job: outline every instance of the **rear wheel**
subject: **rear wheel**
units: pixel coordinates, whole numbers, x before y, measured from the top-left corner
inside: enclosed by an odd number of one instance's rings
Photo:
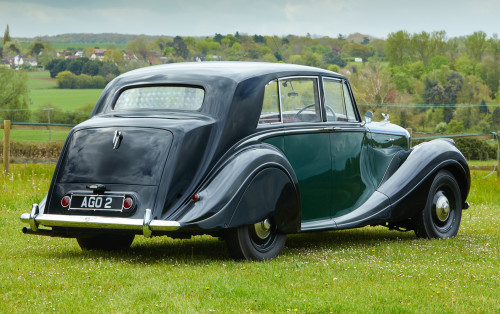
[[[258,260],[265,260],[275,258],[282,250],[286,241],[286,235],[280,232],[275,224],[269,219],[266,219],[253,225],[248,225],[233,229],[228,230],[225,237],[228,248],[231,255],[235,259]]]
[[[422,212],[415,217],[415,221],[414,230],[417,237],[424,238],[445,238],[454,237],[457,235],[461,219],[462,209],[462,201],[459,186],[454,176],[449,172],[445,170],[441,170],[434,179],[428,194],[426,206]]]
[[[77,241],[82,250],[96,250],[109,251],[127,249],[131,246],[135,236],[134,234],[127,234],[123,235],[119,234],[97,234],[77,238]]]

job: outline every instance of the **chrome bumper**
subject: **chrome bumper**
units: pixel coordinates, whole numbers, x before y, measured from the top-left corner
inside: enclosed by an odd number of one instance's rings
[[[152,220],[151,209],[147,209],[143,219],[122,218],[94,216],[68,215],[40,214],[38,204],[34,204],[30,213],[21,214],[20,218],[22,222],[29,224],[30,229],[24,228],[22,232],[35,234],[40,233],[45,233],[49,230],[44,230],[37,228],[41,225],[49,227],[93,228],[104,229],[134,230],[141,231],[145,237],[151,237],[153,231],[174,231],[180,228],[180,224],[175,221]]]

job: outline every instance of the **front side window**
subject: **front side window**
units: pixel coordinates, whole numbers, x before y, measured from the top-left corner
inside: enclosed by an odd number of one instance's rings
[[[347,84],[341,80],[335,79],[324,78],[323,83],[325,99],[325,106],[327,118],[327,121],[343,121],[356,122],[357,120]]]
[[[331,79],[324,79],[323,84],[324,88],[325,100],[325,107],[326,111],[327,121],[347,121],[344,101],[343,90],[343,86],[341,80]]]
[[[321,121],[320,103],[318,93],[318,82],[316,78],[286,78],[279,81],[280,98],[282,109],[283,122],[316,122]]]
[[[122,92],[116,102],[113,110],[126,110],[149,109],[163,109],[186,110],[197,110],[201,108],[204,97],[204,90],[201,88],[177,86],[158,86],[154,87],[140,87],[128,89]]]

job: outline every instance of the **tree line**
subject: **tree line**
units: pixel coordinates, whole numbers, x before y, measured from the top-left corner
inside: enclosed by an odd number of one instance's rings
[[[107,82],[115,76],[135,68],[162,63],[193,61],[251,61],[284,62],[320,67],[346,75],[351,80],[357,99],[363,110],[372,109],[378,116],[380,111],[389,111],[393,121],[407,127],[425,131],[496,130],[500,129],[499,87],[500,83],[500,41],[495,33],[490,36],[480,31],[464,36],[449,38],[444,31],[410,33],[400,29],[387,35],[385,40],[357,33],[348,36],[340,34],[335,38],[325,36],[321,37],[288,35],[284,36],[273,36],[241,34],[216,34],[207,37],[179,36],[147,36],[108,34],[68,34],[55,37],[35,38],[23,52],[37,57],[43,66],[50,70],[52,76],[67,71],[76,76],[84,74],[90,76],[101,75]],[[78,51],[78,43],[96,43],[95,47],[108,48],[103,61],[91,61],[84,58],[78,61],[57,57],[50,40],[68,43],[67,53]],[[4,36],[2,55],[11,55],[22,49],[14,38]],[[80,81],[66,72],[61,78],[68,80],[59,87],[78,87],[93,83],[86,77]],[[86,58],[94,51],[93,47],[82,49]],[[126,49],[117,49],[115,45],[126,43]],[[127,55],[137,57],[132,61],[123,57]],[[427,104],[431,105],[416,107],[411,104]],[[459,104],[483,105],[465,107]]]

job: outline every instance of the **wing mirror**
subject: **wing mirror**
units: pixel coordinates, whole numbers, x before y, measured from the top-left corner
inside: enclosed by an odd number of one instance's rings
[[[367,123],[367,124],[371,122],[372,122],[374,115],[371,111],[367,111],[364,116],[365,123]]]

